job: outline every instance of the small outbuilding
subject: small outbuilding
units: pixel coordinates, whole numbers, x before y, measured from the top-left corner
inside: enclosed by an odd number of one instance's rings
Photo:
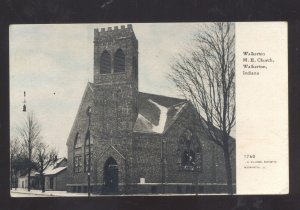
[[[31,189],[38,189],[39,183],[38,177],[36,177],[36,171],[32,170],[30,174],[30,183]],[[18,177],[18,188],[28,188],[28,173],[21,175]]]
[[[60,158],[56,161],[46,169],[44,173],[45,179],[45,190],[65,191],[66,190],[67,174],[67,159],[65,158]]]

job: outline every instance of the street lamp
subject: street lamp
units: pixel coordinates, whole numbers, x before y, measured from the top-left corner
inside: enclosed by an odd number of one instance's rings
[[[91,114],[91,107],[89,106],[86,113],[87,114],[89,119],[88,124],[88,140],[89,144],[88,149],[89,153],[88,162],[89,163],[88,166],[88,197],[90,197],[90,179],[91,163],[91,149],[90,134],[90,130]]]

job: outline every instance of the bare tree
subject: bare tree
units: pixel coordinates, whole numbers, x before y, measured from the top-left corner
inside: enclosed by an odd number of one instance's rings
[[[11,178],[10,182],[11,186],[11,190],[13,187],[17,188],[17,178],[18,174],[22,172],[24,169],[25,162],[24,155],[22,152],[22,149],[21,144],[18,138],[13,138],[10,142],[10,163],[11,161],[10,168],[10,172]]]
[[[28,113],[26,118],[22,125],[18,128],[19,138],[21,142],[22,148],[26,158],[26,165],[28,176],[28,191],[30,191],[31,187],[30,182],[31,184],[31,179],[30,175],[35,164],[34,165],[34,160],[36,156],[36,151],[37,145],[38,145],[41,138],[40,133],[41,131],[40,126],[38,122],[34,116],[33,112],[29,112],[31,113]]]
[[[40,184],[42,192],[45,192],[45,181],[44,172],[47,167],[57,159],[57,151],[54,149],[49,149],[49,146],[42,142],[40,142],[37,146],[36,166],[38,173],[39,171],[40,180]]]
[[[231,144],[233,140],[230,136],[231,131],[235,124],[235,59],[234,48],[235,42],[234,27],[234,23],[211,23],[203,25],[195,35],[193,45],[184,53],[180,54],[176,57],[174,62],[171,66],[172,72],[169,76],[184,96],[191,101],[198,111],[198,119],[202,121],[211,140],[216,144],[221,147],[224,154],[225,167],[227,178],[228,193],[233,194],[232,177],[232,168],[230,158],[233,148]]]

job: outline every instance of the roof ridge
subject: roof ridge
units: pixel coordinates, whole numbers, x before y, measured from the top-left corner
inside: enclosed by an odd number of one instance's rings
[[[183,104],[183,102],[182,103],[183,105],[183,106],[178,113],[174,116],[173,115],[173,119],[171,119],[171,123],[164,128],[163,134],[165,134],[168,130],[175,122],[179,117],[179,116],[182,112],[183,108],[187,105],[189,104],[185,102],[184,102],[186,104]],[[181,103],[176,104],[178,105]]]
[[[79,106],[78,106],[74,121],[73,122],[72,126],[69,133],[67,140],[66,145],[68,145],[70,141],[70,137],[73,130],[75,126],[76,122],[76,121],[78,118],[80,110],[83,105],[85,96],[86,96],[87,93],[88,95],[88,90],[90,89],[93,95],[93,90],[90,85],[89,83],[91,82],[88,82],[86,86],[82,96],[81,99]]]
[[[170,107],[174,107],[182,104],[190,102],[187,100],[180,102],[176,104],[171,105]]]
[[[150,95],[163,97],[168,98],[180,100],[185,101],[189,101],[186,99],[178,98],[169,96],[161,95],[160,94],[148,93],[139,91],[139,93]]]

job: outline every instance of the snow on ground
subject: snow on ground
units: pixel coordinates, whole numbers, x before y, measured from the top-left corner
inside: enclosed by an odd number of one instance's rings
[[[160,110],[160,115],[159,122],[157,126],[153,125],[153,128],[152,128],[154,132],[158,133],[162,133],[164,130],[165,125],[167,118],[168,107],[167,109],[166,107],[159,105],[159,104],[155,102],[150,99],[147,100],[151,103],[152,103],[157,106]]]
[[[10,191],[11,193],[11,197],[71,197],[86,197],[87,195],[87,193],[71,193],[64,191],[49,191],[41,192],[41,190],[31,190],[29,193],[27,189],[21,188],[17,188],[16,190],[14,189]],[[92,196],[94,196],[93,194]]]
[[[89,195],[86,193],[72,193],[64,191],[51,191],[41,192],[41,190],[32,190],[28,193],[27,189],[22,188],[18,188],[10,191],[11,193],[11,197],[86,197]],[[91,194],[91,197],[102,197],[121,196],[195,196],[195,194],[173,194],[169,193],[167,194],[162,194],[158,193],[156,194],[127,194],[109,195]],[[198,194],[201,195],[227,195],[224,193],[216,193],[214,194]]]

